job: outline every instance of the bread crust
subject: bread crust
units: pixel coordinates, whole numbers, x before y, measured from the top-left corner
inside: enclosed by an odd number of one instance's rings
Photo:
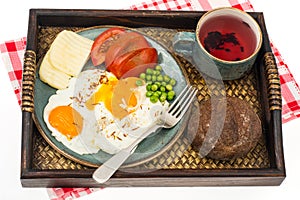
[[[199,152],[201,157],[206,156],[214,159],[227,160],[245,156],[250,150],[256,146],[262,134],[261,122],[258,116],[247,102],[236,97],[227,97],[225,98],[216,100],[213,102],[209,100],[200,103],[199,110],[200,113],[199,118],[193,120],[199,120],[198,131],[191,130],[197,128],[192,126],[188,126],[188,133],[197,133],[190,136],[192,148]],[[192,118],[189,123],[194,123]]]

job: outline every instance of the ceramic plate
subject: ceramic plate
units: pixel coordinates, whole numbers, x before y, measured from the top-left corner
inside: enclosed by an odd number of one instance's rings
[[[34,100],[35,108],[34,119],[40,132],[46,140],[52,147],[65,156],[70,159],[81,164],[93,167],[97,167],[111,157],[111,155],[100,150],[95,154],[80,155],[74,152],[55,139],[52,135],[43,119],[43,111],[48,102],[50,96],[56,93],[57,90],[44,83],[40,79],[37,71],[37,76],[35,86],[35,96]],[[132,167],[146,162],[160,155],[168,149],[182,134],[187,121],[186,117],[179,122],[176,126],[171,129],[162,129],[157,133],[141,142],[136,150],[128,159],[124,164],[123,167]],[[149,43],[157,50],[159,57],[159,62],[163,67],[165,71],[178,81],[174,89],[178,95],[187,83],[186,78],[179,65],[169,52],[161,45],[149,37],[145,36]],[[92,27],[94,28],[84,29],[77,33],[92,40],[94,40],[101,32],[105,31],[108,27]],[[93,68],[91,61],[89,60],[84,68],[84,69]],[[128,30],[132,32],[136,30]]]

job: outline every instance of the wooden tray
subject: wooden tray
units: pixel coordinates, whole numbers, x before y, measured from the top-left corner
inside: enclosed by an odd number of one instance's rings
[[[282,141],[281,100],[280,83],[276,63],[272,54],[264,21],[263,13],[249,13],[258,21],[263,33],[263,45],[253,69],[242,79],[224,82],[226,90],[222,91],[215,87],[214,92],[220,92],[230,96],[238,97],[249,102],[260,117],[262,122],[263,136],[256,147],[244,157],[228,161],[220,161],[207,158],[199,158],[196,152],[189,146],[184,135],[166,152],[158,157],[132,170],[118,170],[109,181],[102,185],[92,179],[92,174],[95,168],[85,166],[70,159],[59,153],[48,144],[41,135],[33,119],[34,107],[34,85],[37,64],[46,52],[57,33],[64,29],[74,30],[101,25],[116,25],[139,29],[163,45],[172,53],[171,37],[179,31],[193,31],[196,26],[197,22],[204,12],[166,11],[140,11],[118,10],[71,10],[49,9],[31,9],[30,13],[27,40],[27,47],[24,59],[22,110],[23,117],[22,124],[21,184],[25,187],[89,187],[112,186],[214,186],[237,185],[280,185],[285,177],[285,171]],[[200,88],[199,101],[206,99],[209,95],[205,84],[195,67],[181,56],[173,53],[178,62],[188,75],[190,82]],[[139,173],[145,169],[153,169],[144,173]]]

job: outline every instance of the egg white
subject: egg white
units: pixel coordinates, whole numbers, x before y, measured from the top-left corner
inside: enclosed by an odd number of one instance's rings
[[[98,69],[81,72],[77,78],[72,78],[68,88],[61,90],[57,90],[56,94],[51,96],[48,103],[44,109],[44,120],[52,135],[60,142],[73,151],[81,155],[86,154],[94,154],[101,150],[110,154],[114,154],[122,149],[127,147],[156,121],[160,117],[160,113],[168,107],[168,103],[161,104],[160,101],[154,104],[146,97],[146,86],[140,86],[133,91],[137,99],[137,106],[131,112],[129,115],[120,120],[115,118],[105,106],[103,102],[99,102],[95,107],[94,110],[88,110],[85,105],[85,103],[93,93],[97,91],[101,84],[99,84],[99,78],[102,74],[108,77],[114,77],[114,75],[108,72]],[[57,130],[51,126],[48,120],[49,114],[53,108],[62,105],[70,105],[82,115],[83,119],[83,127],[81,133],[77,136],[70,140],[69,140]]]
[[[160,117],[162,111],[166,110],[168,106],[167,101],[163,106],[160,102],[154,103],[150,102],[149,98],[138,98],[138,105],[140,105],[136,107],[136,110],[120,120],[113,117],[109,111],[107,112],[106,108],[101,104],[97,105],[95,110],[95,114],[97,119],[97,123],[96,127],[100,137],[98,138],[97,143],[102,150],[110,154],[114,154],[123,149],[129,146],[135,140],[148,130],[150,126],[154,124]],[[137,91],[141,97],[146,95],[146,91],[145,86],[140,86]]]
[[[98,69],[96,70],[89,70],[82,72],[76,79],[75,77],[70,80],[70,83],[68,88],[61,90],[57,90],[55,94],[50,97],[47,105],[45,106],[43,116],[45,122],[52,135],[60,142],[73,151],[81,155],[86,154],[96,153],[99,151],[99,147],[95,145],[95,141],[97,136],[96,132],[96,128],[94,125],[96,120],[94,116],[94,112],[89,110],[85,107],[84,103],[95,91],[99,85],[99,75],[115,76],[112,74]],[[66,137],[53,127],[51,125],[48,120],[51,110],[58,106],[62,105],[69,105],[79,112],[83,118],[83,127],[81,133],[69,141]],[[92,84],[95,87],[91,87]]]

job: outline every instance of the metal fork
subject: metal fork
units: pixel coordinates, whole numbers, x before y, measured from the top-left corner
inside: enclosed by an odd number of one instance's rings
[[[119,168],[135,150],[140,142],[154,132],[159,128],[163,127],[164,128],[171,128],[175,126],[181,119],[185,114],[197,93],[197,89],[187,85],[170,106],[162,115],[159,120],[138,138],[129,146],[126,148],[121,150],[109,159],[98,168],[93,174],[93,179],[100,183],[106,182]]]

